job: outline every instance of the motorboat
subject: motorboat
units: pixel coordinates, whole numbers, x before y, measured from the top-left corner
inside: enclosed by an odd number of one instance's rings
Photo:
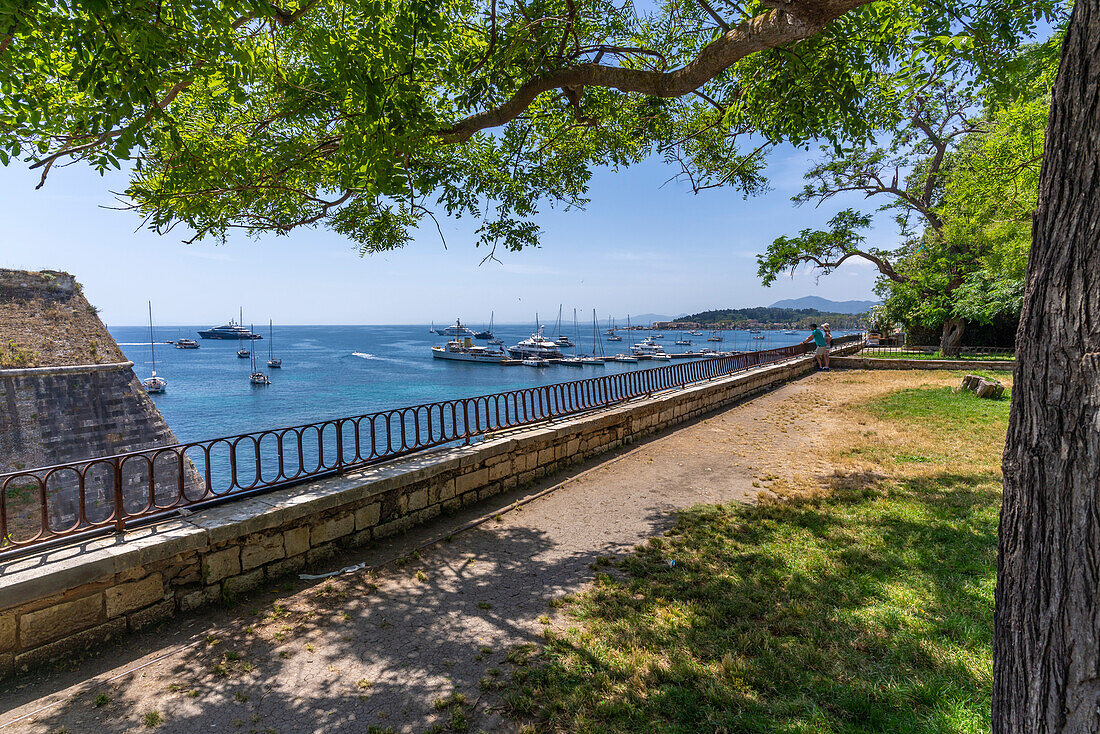
[[[602,366],[605,364],[605,360],[593,357],[581,357],[580,361],[583,365]]]
[[[238,358],[243,359],[249,359],[251,355],[251,351],[247,349],[242,348],[238,349],[236,353]]]
[[[620,354],[610,358],[612,362],[613,361],[625,363],[636,363],[639,361],[637,357],[625,354]]]
[[[460,320],[456,319],[456,324],[452,326],[449,326],[441,330],[437,330],[436,333],[448,336],[456,336],[463,337],[467,336],[471,337],[475,337],[475,332],[466,326],[461,324]]]
[[[168,383],[166,379],[157,375],[155,364],[155,356],[154,339],[151,310],[151,302],[149,302],[149,317],[150,347],[152,367],[151,372],[151,376],[142,381],[142,385],[148,394],[156,394],[163,393],[166,389]]]
[[[692,330],[688,332],[689,335],[694,336],[702,336],[702,333],[697,330]]]
[[[507,349],[508,353],[512,358],[521,360],[532,359],[546,360],[551,359],[559,359],[563,356],[557,343],[546,338],[543,334],[543,326],[538,326],[536,331],[528,338]]]
[[[677,345],[682,345],[689,346],[692,344],[692,340],[680,338],[674,342]]]
[[[197,341],[187,338],[177,339],[175,343],[176,349],[198,349],[200,346]]]
[[[575,367],[583,367],[584,363],[583,359],[579,357],[565,357],[554,362],[554,363],[559,365]]]
[[[475,333],[473,338],[483,340],[488,340],[493,344],[494,337],[493,330],[494,316],[494,312],[491,312],[491,316],[489,325],[485,330]],[[501,343],[498,340],[497,343]]]
[[[522,364],[527,366],[536,367],[546,367],[550,365],[550,361],[546,359],[536,358],[526,358],[522,360]]]
[[[664,353],[658,353],[652,355],[652,359],[660,361],[670,361],[672,358],[670,354]]]
[[[654,342],[652,336],[647,338],[631,347],[631,355],[637,357],[653,357],[657,355],[665,353],[662,346]]]
[[[655,339],[662,339],[664,338],[664,334],[655,334],[648,338]]]
[[[561,334],[563,335],[559,335],[555,342],[560,348],[570,348],[575,346],[574,342],[571,341],[567,335]]]
[[[198,335],[203,339],[252,340],[262,339],[263,337],[244,327],[243,326],[243,307],[237,321],[230,320],[227,324],[205,330],[198,331]]]
[[[500,350],[493,350],[473,343],[470,337],[450,339],[445,345],[431,347],[433,358],[457,361],[499,364],[506,358],[504,352]]]
[[[606,341],[613,342],[622,342],[622,337],[616,334],[612,334],[612,335],[607,337]]]
[[[792,330],[785,330],[783,333],[786,335],[796,335],[797,333],[796,331]]]

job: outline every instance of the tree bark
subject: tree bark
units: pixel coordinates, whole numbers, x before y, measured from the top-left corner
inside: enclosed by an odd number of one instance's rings
[[[1100,247],[1100,0],[1078,0],[1074,5],[1052,101],[1017,348],[1011,416],[1004,459],[1004,502],[1001,515],[995,616],[992,724],[994,733],[1100,732],[1100,587]]]
[[[964,319],[954,318],[950,318],[944,321],[941,336],[941,344],[940,342],[941,353],[946,357],[956,357],[961,353],[962,339],[966,327],[966,323]]]

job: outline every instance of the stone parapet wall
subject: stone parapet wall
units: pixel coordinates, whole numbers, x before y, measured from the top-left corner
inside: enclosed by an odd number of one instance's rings
[[[922,359],[882,358],[854,355],[852,356],[839,356],[830,358],[830,366],[849,369],[882,369],[903,370],[916,369],[939,370],[969,370],[976,369],[1013,371],[1015,364],[1014,360],[938,360]]]
[[[615,407],[493,437],[468,446],[431,451],[330,478],[245,499],[116,536],[0,564],[0,675],[25,670],[92,644],[136,630],[167,617],[246,592],[266,581],[328,560],[340,547],[358,545],[403,531],[412,526],[546,476],[572,464],[622,446],[638,438],[697,417],[814,370],[811,357],[804,357],[632,401]]]

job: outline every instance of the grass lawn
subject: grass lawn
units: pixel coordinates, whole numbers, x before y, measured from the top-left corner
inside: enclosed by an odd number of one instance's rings
[[[1010,352],[1001,353],[965,354],[952,357],[946,356],[940,351],[931,352],[903,351],[877,351],[873,348],[860,352],[857,356],[888,359],[915,359],[936,360],[969,361],[979,362],[984,361],[994,361],[1015,360],[1015,354]]]
[[[622,560],[602,559],[594,586],[566,603],[572,627],[548,635],[542,648],[531,648],[505,694],[509,710],[533,731],[613,732],[988,732],[996,533],[1001,492],[999,463],[1008,414],[1008,400],[987,401],[940,386],[929,385],[890,393],[844,409],[843,428],[826,452],[835,474],[777,488],[755,505],[699,506],[681,514],[675,528]]]

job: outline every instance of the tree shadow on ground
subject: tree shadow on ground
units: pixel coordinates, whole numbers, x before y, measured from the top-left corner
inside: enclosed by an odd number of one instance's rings
[[[683,513],[675,529],[614,566],[621,573],[602,575],[572,608],[578,622],[576,631],[551,638],[538,662],[517,674],[507,700],[515,715],[539,721],[538,726],[577,732],[810,731],[940,732],[981,730],[987,727],[997,511],[1001,498],[994,474],[939,474],[919,479],[890,481],[864,476],[836,478],[830,492],[754,505],[702,506]]]

